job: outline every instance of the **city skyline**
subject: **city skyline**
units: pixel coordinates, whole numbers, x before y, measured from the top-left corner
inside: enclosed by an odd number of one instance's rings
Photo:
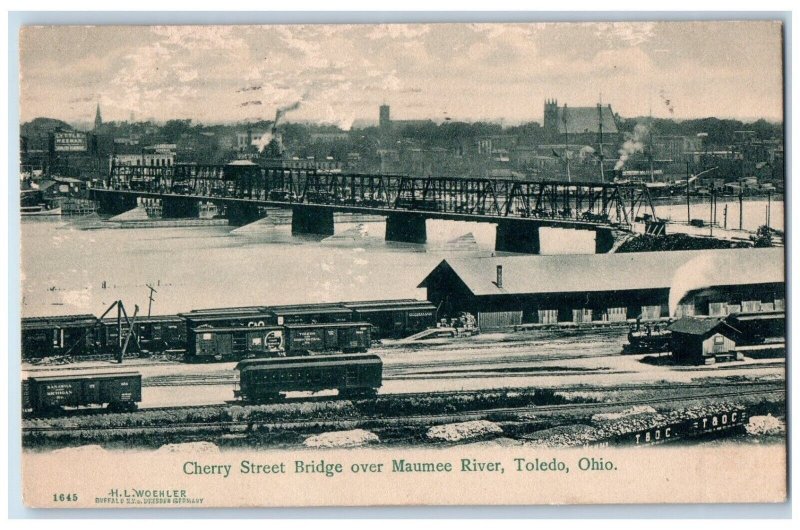
[[[622,117],[648,116],[680,120],[707,117],[782,121],[783,95],[781,24],[765,22],[640,22],[606,23],[235,26],[168,26],[28,27],[21,31],[21,121],[45,116],[71,122],[91,122],[98,102],[106,122],[136,119],[188,119],[208,124],[271,120],[278,108],[293,107],[287,120],[331,123],[348,130],[356,120],[377,121],[378,105],[391,104],[392,118],[506,122],[542,121],[543,102],[550,97],[574,107],[609,102]]]

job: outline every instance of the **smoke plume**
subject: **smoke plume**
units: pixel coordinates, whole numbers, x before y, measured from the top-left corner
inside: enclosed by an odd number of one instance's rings
[[[670,114],[674,114],[674,109],[675,111],[674,105],[672,100],[662,88],[659,93],[659,96],[662,101]]]
[[[644,148],[644,141],[648,132],[647,126],[637,123],[632,134],[626,134],[626,139],[622,146],[618,151],[619,157],[615,165],[614,170],[618,170],[622,169],[627,161],[633,154],[643,152]]]
[[[298,100],[291,104],[277,109],[275,121],[275,126],[277,126],[279,120],[285,116],[289,112],[299,109],[301,105],[302,100]]]
[[[590,146],[585,146],[580,149],[579,153],[579,157],[582,162],[584,162],[589,159],[595,155],[595,149]]]
[[[272,129],[274,131],[276,130],[281,119],[288,113],[300,108],[302,101],[302,99],[281,107],[276,110],[275,118]],[[269,132],[264,132],[259,140],[258,140],[253,143],[258,147],[258,151],[261,153],[277,135],[271,131]]]
[[[259,153],[263,152],[266,147],[270,142],[272,140],[273,136],[271,132],[264,132],[259,139],[254,141],[253,143],[258,149]]]

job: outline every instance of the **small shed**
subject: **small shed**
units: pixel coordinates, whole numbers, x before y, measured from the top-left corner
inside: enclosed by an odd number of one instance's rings
[[[685,317],[674,322],[667,328],[671,333],[671,348],[673,357],[676,362],[687,364],[712,364],[718,361],[729,360],[741,360],[741,356],[736,353],[736,344],[740,332],[721,318],[699,318]]]

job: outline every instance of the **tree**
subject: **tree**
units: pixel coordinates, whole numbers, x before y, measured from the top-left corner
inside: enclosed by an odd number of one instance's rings
[[[772,247],[772,232],[770,228],[765,225],[761,225],[757,230],[755,235],[749,238],[753,241],[753,246],[757,248],[763,248]]]
[[[161,134],[167,143],[176,143],[179,138],[184,134],[190,132],[192,119],[175,119],[173,120],[168,120],[161,129]]]

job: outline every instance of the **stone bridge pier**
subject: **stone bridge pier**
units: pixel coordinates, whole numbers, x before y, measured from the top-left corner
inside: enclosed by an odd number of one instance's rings
[[[166,219],[187,218],[199,218],[200,204],[198,199],[187,197],[174,197],[164,196],[162,199],[162,218]]]
[[[612,249],[616,241],[615,233],[612,229],[604,228],[595,228],[595,254],[607,253]]]
[[[510,219],[497,222],[496,233],[495,250],[501,252],[509,252],[535,254],[540,254],[540,240],[539,231],[540,225],[534,222]]]
[[[387,216],[386,223],[385,240],[389,241],[409,243],[423,244],[427,242],[426,220],[426,216],[412,213],[395,213]]]
[[[254,222],[262,218],[264,216],[260,213],[258,205],[253,204],[249,204],[242,202],[228,202],[225,208],[226,216],[229,222],[229,225],[236,226],[243,226]]]
[[[297,205],[292,208],[292,235],[307,234],[312,234],[330,236],[334,234],[334,217],[332,209],[309,205]]]
[[[104,191],[94,191],[91,196],[98,204],[99,214],[120,215],[137,207],[137,199],[136,195]]]

